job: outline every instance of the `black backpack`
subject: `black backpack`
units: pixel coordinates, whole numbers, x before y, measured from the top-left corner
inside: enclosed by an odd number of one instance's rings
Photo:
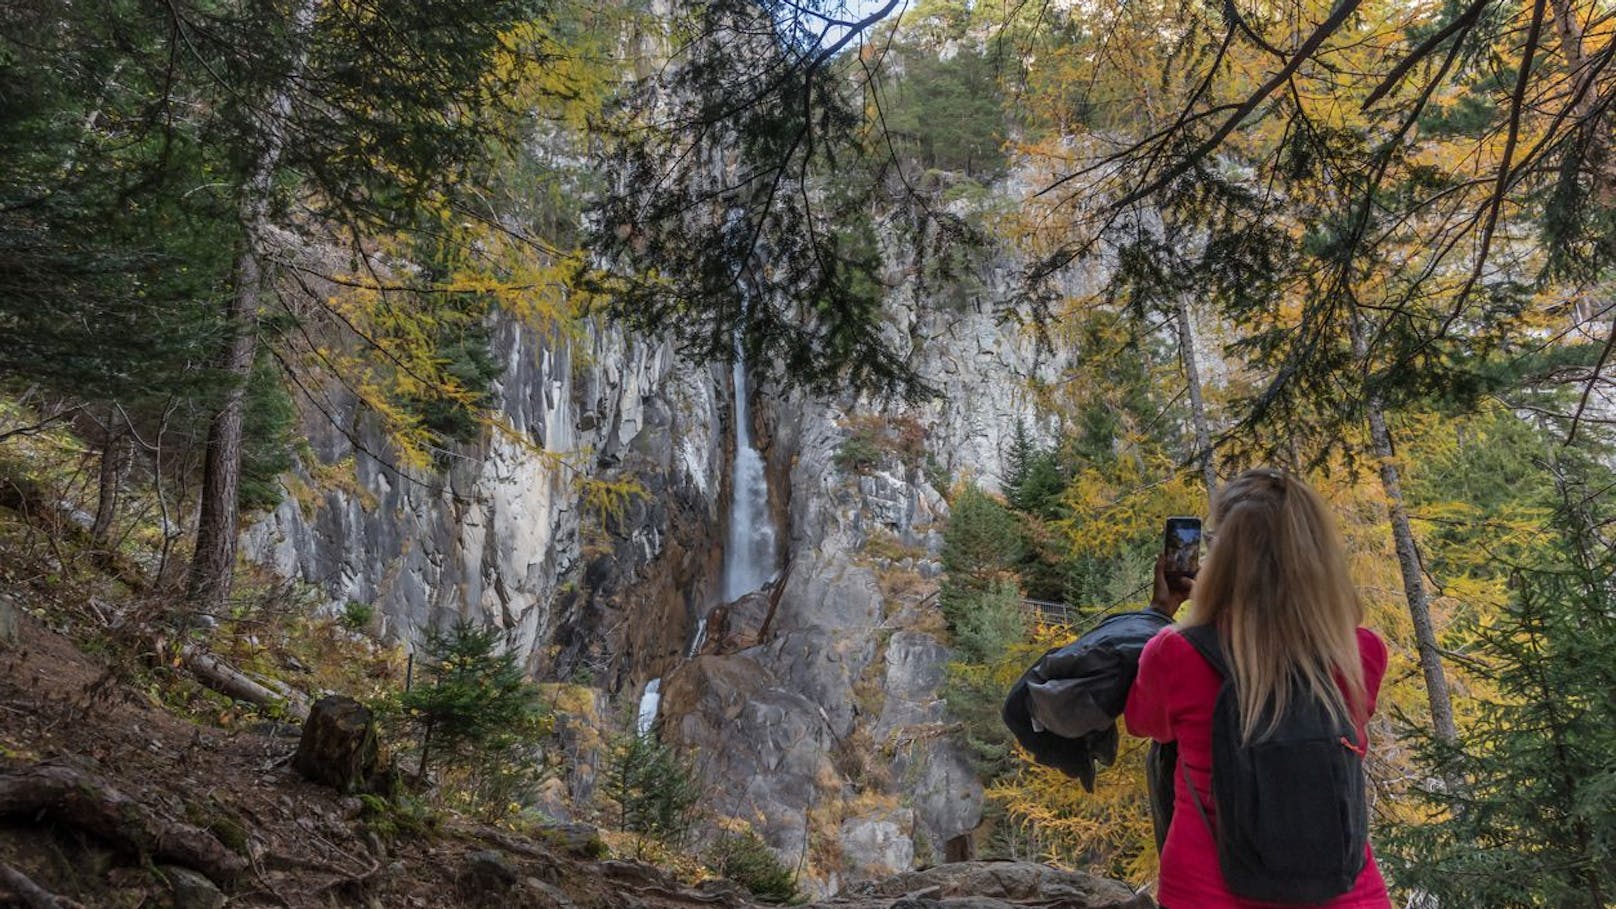
[[[1185,771],[1185,783],[1204,821],[1213,834],[1226,887],[1236,896],[1275,903],[1320,904],[1351,890],[1365,866],[1368,823],[1362,746],[1351,723],[1337,720],[1322,701],[1305,695],[1293,700],[1269,735],[1249,744],[1241,743],[1238,700],[1216,628],[1204,625],[1180,629],[1183,635],[1223,678],[1212,717],[1212,792],[1218,821],[1214,828]]]

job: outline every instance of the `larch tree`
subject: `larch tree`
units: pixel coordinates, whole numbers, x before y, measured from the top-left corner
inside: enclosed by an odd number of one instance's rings
[[[440,204],[475,175],[475,165],[497,141],[510,138],[505,89],[512,74],[497,70],[501,58],[535,51],[513,45],[513,34],[543,12],[543,3],[527,0],[482,3],[446,0],[351,4],[298,0],[288,9],[171,5],[174,52],[190,66],[192,77],[221,98],[219,120],[211,127],[231,140],[230,176],[240,237],[231,271],[219,368],[229,384],[211,419],[196,545],[187,589],[194,610],[215,613],[228,596],[237,543],[244,389],[258,356],[260,313],[281,276],[274,235],[292,209],[353,238],[357,259],[370,261],[360,239],[367,231],[410,229],[428,207]]]

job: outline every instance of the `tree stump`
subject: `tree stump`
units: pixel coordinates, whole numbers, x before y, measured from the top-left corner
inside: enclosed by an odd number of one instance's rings
[[[346,792],[375,792],[383,776],[379,767],[378,745],[373,715],[369,709],[350,697],[332,694],[316,702],[304,724],[298,749],[291,765],[306,778]]]

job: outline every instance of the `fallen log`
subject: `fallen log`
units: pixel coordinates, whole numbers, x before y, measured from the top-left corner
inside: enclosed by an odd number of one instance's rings
[[[207,686],[230,697],[264,707],[279,707],[288,717],[301,721],[308,718],[309,707],[297,692],[283,686],[278,691],[238,669],[219,657],[193,646],[186,646],[182,652],[185,667]]]
[[[113,787],[102,778],[58,763],[43,763],[21,770],[0,775],[0,815],[42,815],[78,827],[147,859],[191,867],[219,883],[228,883],[247,869],[247,861],[205,830],[177,821],[168,820]]]

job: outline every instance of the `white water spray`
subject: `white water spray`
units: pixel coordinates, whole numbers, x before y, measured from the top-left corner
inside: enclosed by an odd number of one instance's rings
[[[650,681],[647,685],[640,701],[636,722],[636,732],[642,736],[649,734],[657,717],[660,701],[660,677]]]
[[[735,450],[728,538],[725,557],[723,601],[731,602],[762,587],[771,580],[776,570],[775,531],[769,513],[767,481],[763,459],[753,444],[747,392],[745,364],[738,350],[733,369],[735,432]]]

